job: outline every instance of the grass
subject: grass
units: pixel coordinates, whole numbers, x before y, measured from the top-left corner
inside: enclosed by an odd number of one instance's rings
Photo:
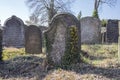
[[[9,48],[4,48],[3,51],[3,55],[2,53],[3,60],[8,60],[14,58],[18,56],[25,55],[25,49],[23,48],[19,49],[11,47]]]
[[[118,48],[117,44],[110,44],[112,45],[108,44],[110,45],[105,44],[107,45],[98,44],[94,45],[82,45],[82,48],[83,52],[86,52],[88,56],[89,54],[89,57],[84,59],[86,60],[86,61],[91,64],[92,62],[94,64],[98,64],[103,61],[104,63],[104,60],[114,59],[118,59]]]
[[[45,54],[35,55],[26,54],[24,49],[8,48],[4,49],[3,52],[4,65],[0,65],[0,79],[3,80],[41,80],[120,80],[120,65],[118,62],[118,49],[117,44],[103,44],[105,45],[99,44],[95,44],[97,45],[82,45],[82,52],[83,50],[82,58],[84,62],[76,64],[72,64],[69,69],[70,70],[66,70],[61,68],[55,68],[48,70],[46,70],[43,64],[44,60],[44,59],[46,56]]]

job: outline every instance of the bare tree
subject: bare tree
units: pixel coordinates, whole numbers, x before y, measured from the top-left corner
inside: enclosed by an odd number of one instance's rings
[[[27,0],[26,3],[31,10],[34,11],[31,13],[37,15],[38,18],[39,16],[41,23],[48,22],[49,22],[54,15],[58,12],[65,11],[70,11],[69,4],[74,0]]]
[[[39,19],[37,15],[33,14],[30,16],[29,15],[29,20],[24,21],[28,24],[26,25],[33,25],[31,24],[37,25],[41,24],[39,23]]]
[[[114,4],[118,1],[116,0],[94,0],[94,12],[96,12],[97,15],[98,13],[98,11],[99,7],[103,5],[104,4],[106,4],[111,7],[114,6],[116,5]],[[93,14],[94,14],[95,13],[93,13]]]

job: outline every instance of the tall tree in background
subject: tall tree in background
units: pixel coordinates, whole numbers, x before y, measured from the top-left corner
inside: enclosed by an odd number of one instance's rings
[[[80,21],[82,14],[81,10],[80,12],[79,12],[77,17],[79,21]]]
[[[42,23],[46,22],[50,22],[50,21],[54,15],[58,12],[62,12],[65,11],[63,12],[70,11],[69,4],[74,0],[27,0],[26,3],[31,10],[33,11],[32,14],[35,14],[38,18],[39,16],[39,18],[41,22]]]
[[[116,0],[94,0],[94,6],[93,17],[95,17],[99,18],[98,11],[99,7],[103,5],[104,4],[106,4],[111,7],[114,6],[116,5],[114,4],[118,1]]]
[[[34,14],[33,13],[30,17],[29,15],[29,20],[24,21],[28,24],[26,25],[33,25],[31,24],[37,25],[41,24],[38,22],[40,22],[38,16]]]

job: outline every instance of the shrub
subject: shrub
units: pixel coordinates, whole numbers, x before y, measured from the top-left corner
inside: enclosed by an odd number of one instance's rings
[[[95,10],[94,9],[93,14],[92,16],[96,18],[99,18],[98,12]]]
[[[66,44],[67,45],[66,48],[65,55],[63,57],[62,64],[65,65],[70,65],[70,64],[78,62],[80,60],[80,56],[79,51],[80,51],[78,43],[78,38],[77,31],[77,27],[73,26],[71,28],[70,26],[68,33],[70,33],[70,37],[68,37],[68,39],[66,40],[68,40]]]

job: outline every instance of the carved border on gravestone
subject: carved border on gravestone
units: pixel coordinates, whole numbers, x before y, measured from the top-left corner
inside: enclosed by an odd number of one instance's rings
[[[56,15],[52,18],[52,19],[48,30],[45,32],[46,42],[46,47],[47,51],[46,49],[47,55],[48,63],[54,65],[58,65],[62,64],[63,60],[62,62],[62,57],[63,57],[67,49],[67,45],[68,44],[67,42],[69,37],[70,37],[69,33],[70,34],[69,30],[71,26],[73,26],[77,27],[77,31],[78,39],[77,45],[79,46],[79,50],[78,55],[80,51],[80,43],[81,45],[80,36],[80,26],[79,22],[75,16],[69,13],[61,13]],[[53,53],[56,51],[54,50],[53,50],[55,45],[56,49],[57,49],[59,50],[55,52],[57,53]],[[63,42],[60,42],[60,40],[56,40],[58,39],[55,37],[59,37]],[[58,32],[60,31],[59,30],[63,32],[59,33]],[[59,43],[56,42],[58,41]],[[59,25],[61,26],[58,26]],[[57,44],[59,45],[56,45]],[[61,48],[63,49],[60,49]]]
[[[31,26],[26,27],[25,34],[25,49],[26,53],[35,54],[43,53],[42,52],[42,32],[39,27],[38,27],[34,25],[29,25]],[[36,37],[35,38],[35,36],[36,36]]]
[[[83,18],[82,17],[80,21],[81,21],[81,42],[82,44],[95,44],[95,43],[100,43],[101,42],[101,21],[98,19],[93,17],[83,17]],[[97,26],[93,28],[96,28],[97,32],[96,31],[94,31],[95,32],[95,34],[91,34],[91,32],[89,32],[91,30],[91,28],[89,28],[90,26],[88,26],[88,23],[93,25],[93,24]],[[84,29],[87,28],[87,30]],[[87,26],[85,24],[87,24]],[[96,36],[95,34],[97,34]],[[92,35],[94,35],[93,37]],[[88,35],[89,35],[89,36]],[[87,37],[88,36],[88,37]],[[88,39],[89,38],[89,39]]]
[[[9,18],[4,22],[4,27],[6,25],[8,21],[14,18],[15,19],[19,21],[21,25],[24,25],[24,23],[21,19],[14,15]]]
[[[17,48],[24,47],[24,22],[19,18],[14,15],[9,18],[4,22],[4,27],[3,27],[3,46],[5,46],[5,47],[17,47]],[[21,36],[20,36],[20,42],[18,43],[19,45],[16,44],[16,45],[7,45],[7,43],[6,42],[9,42],[5,40],[6,35],[5,35],[7,32],[6,32],[7,27],[11,27],[11,26],[8,26],[8,23],[10,23],[11,21],[13,22],[12,24],[14,24],[14,22],[13,21],[16,21],[16,23],[17,23],[20,25],[19,27],[20,29]],[[12,21],[12,20],[14,20]],[[18,26],[17,26],[18,27]],[[20,44],[19,43],[20,43]]]

